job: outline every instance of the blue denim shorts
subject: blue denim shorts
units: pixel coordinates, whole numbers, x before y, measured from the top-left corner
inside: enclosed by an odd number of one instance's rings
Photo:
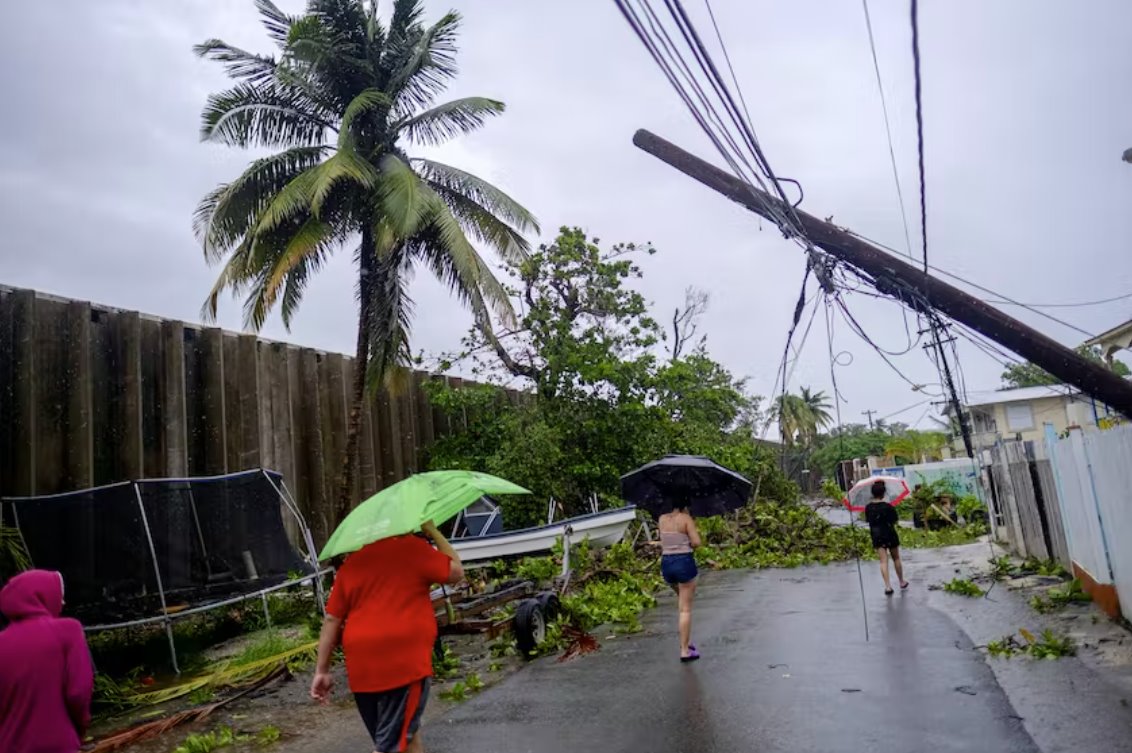
[[[691,582],[697,577],[698,573],[694,555],[690,553],[684,554],[672,554],[663,556],[661,562],[661,571],[663,579],[670,585],[676,585]]]

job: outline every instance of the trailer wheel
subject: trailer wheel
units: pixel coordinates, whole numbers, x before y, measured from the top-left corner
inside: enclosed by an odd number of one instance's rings
[[[543,605],[536,599],[527,599],[518,604],[513,623],[513,630],[519,652],[524,658],[531,659],[531,653],[546,639],[546,628],[547,620]]]
[[[559,597],[554,592],[548,591],[539,594],[535,597],[542,607],[546,619],[548,623],[556,619],[561,612],[561,603]]]

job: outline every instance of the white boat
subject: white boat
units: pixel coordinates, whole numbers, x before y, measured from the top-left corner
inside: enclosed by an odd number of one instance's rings
[[[547,525],[511,531],[451,539],[452,545],[465,563],[480,562],[508,557],[550,552],[558,540],[570,529],[570,539],[573,544],[588,539],[593,548],[605,548],[623,540],[628,524],[636,518],[636,509],[633,505],[613,510],[599,512],[558,521]]]

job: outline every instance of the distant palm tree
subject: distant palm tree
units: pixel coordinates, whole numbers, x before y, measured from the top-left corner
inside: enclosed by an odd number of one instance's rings
[[[377,17],[377,0],[309,0],[304,16],[287,16],[269,0],[255,0],[264,28],[280,51],[278,57],[250,53],[213,38],[194,48],[199,55],[223,63],[236,86],[210,96],[202,114],[202,139],[240,147],[262,147],[281,150],[253,161],[243,174],[206,195],[196,212],[195,227],[208,261],[225,263],[205,306],[205,316],[214,317],[221,292],[243,295],[246,326],[258,330],[277,304],[287,327],[295,316],[306,285],[333,252],[349,244],[357,265],[358,333],[352,394],[337,513],[342,515],[350,506],[365,385],[377,386],[408,361],[411,304],[406,291],[412,268],[422,263],[471,309],[479,326],[488,328],[490,309],[507,321],[514,315],[505,290],[470,241],[469,235],[514,263],[530,249],[522,233],[539,230],[533,215],[499,189],[468,173],[442,163],[409,156],[404,144],[437,144],[477,128],[504,110],[503,102],[472,96],[437,105],[433,101],[455,75],[455,42],[459,16],[450,12],[432,26],[423,25],[421,0],[394,0],[388,27]]]
[[[926,462],[940,458],[942,449],[947,443],[947,435],[941,432],[910,430],[894,437],[885,445],[885,451],[897,458],[913,462]]]
[[[811,441],[815,438],[820,431],[833,423],[833,418],[829,411],[832,405],[823,391],[813,392],[807,387],[800,387],[800,398],[806,406],[809,416],[808,434]]]
[[[808,407],[799,396],[787,393],[776,398],[774,409],[774,414],[779,424],[781,434],[784,444],[791,447],[804,437],[810,419]]]
[[[832,424],[833,420],[828,410],[831,406],[824,392],[814,392],[803,386],[799,395],[787,393],[779,397],[776,403],[776,414],[785,444],[792,446],[797,443],[811,445],[822,429]]]

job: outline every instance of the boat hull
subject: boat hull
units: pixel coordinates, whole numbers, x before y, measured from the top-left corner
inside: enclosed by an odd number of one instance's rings
[[[635,507],[627,507],[564,520],[545,526],[486,536],[453,539],[451,543],[464,562],[469,563],[548,552],[553,548],[557,540],[563,537],[568,526],[572,529],[571,542],[577,542],[587,538],[593,548],[605,548],[623,540],[628,524],[636,518]]]

